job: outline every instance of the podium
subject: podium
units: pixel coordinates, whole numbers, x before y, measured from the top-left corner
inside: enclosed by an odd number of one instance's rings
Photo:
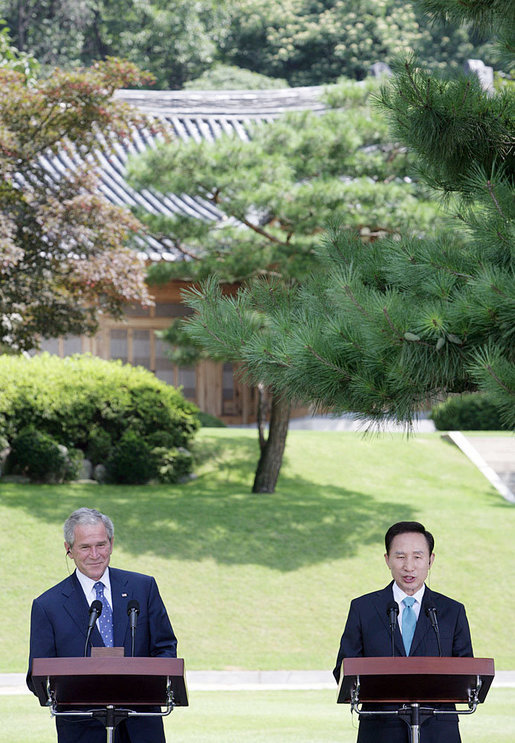
[[[123,720],[132,717],[163,717],[169,715],[176,706],[188,706],[188,698],[184,675],[184,660],[175,658],[107,657],[34,658],[32,665],[32,680],[41,705],[49,707],[52,715],[56,717],[93,717],[101,720],[106,728],[107,742],[113,741],[115,727]],[[147,706],[166,707],[164,711],[146,711]]]
[[[478,703],[484,702],[494,676],[494,662],[491,658],[445,657],[369,657],[365,658],[345,658],[343,662],[337,701],[351,704],[351,709],[361,717],[387,715],[396,715],[408,723],[412,743],[420,743],[420,726],[428,717],[444,715],[471,714],[476,711]],[[370,709],[365,711],[358,706],[363,703],[391,705],[401,705],[395,710]],[[468,709],[441,709],[433,705],[467,703]]]

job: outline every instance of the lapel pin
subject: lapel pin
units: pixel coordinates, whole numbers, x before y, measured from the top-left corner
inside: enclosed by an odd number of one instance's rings
[[[126,593],[122,593],[122,598],[125,597],[127,597],[128,594]]]

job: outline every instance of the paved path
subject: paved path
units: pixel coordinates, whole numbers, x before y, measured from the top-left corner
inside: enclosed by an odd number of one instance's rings
[[[515,494],[515,436],[508,434],[504,436],[471,436],[467,437],[469,441],[479,454],[496,473],[499,477],[507,486],[511,492]]]
[[[187,686],[190,691],[264,691],[307,690],[328,689],[336,691],[336,685],[330,671],[186,671]],[[7,695],[30,694],[25,684],[25,674],[0,674],[0,695]],[[497,671],[493,683],[493,687],[510,688],[515,688],[515,671]]]

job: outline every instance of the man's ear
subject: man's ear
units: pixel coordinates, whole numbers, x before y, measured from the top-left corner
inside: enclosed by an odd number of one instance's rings
[[[433,552],[430,556],[429,561],[429,568],[431,568],[433,563],[435,559],[435,555]]]
[[[64,544],[67,556],[71,555],[71,549],[69,544],[65,541]]]

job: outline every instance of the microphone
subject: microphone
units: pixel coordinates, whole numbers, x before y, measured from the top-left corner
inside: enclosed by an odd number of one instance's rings
[[[88,656],[87,655],[87,649],[89,640],[93,629],[98,618],[101,614],[103,608],[102,603],[98,600],[94,600],[91,604],[89,610],[89,617],[86,640],[84,648],[84,657]]]
[[[434,605],[426,606],[425,613],[429,617],[432,626],[435,632],[436,637],[438,645],[439,657],[442,657],[442,652],[440,639],[440,635],[437,617],[437,610]]]
[[[390,601],[387,606],[387,614],[389,619],[391,636],[392,654],[392,658],[395,654],[394,635],[397,621],[397,617],[399,613],[399,607],[396,601]]]
[[[137,600],[132,600],[128,602],[127,609],[127,613],[129,617],[130,626],[131,634],[131,657],[134,657],[135,653],[135,632],[137,624],[137,618],[140,612],[139,603]]]

